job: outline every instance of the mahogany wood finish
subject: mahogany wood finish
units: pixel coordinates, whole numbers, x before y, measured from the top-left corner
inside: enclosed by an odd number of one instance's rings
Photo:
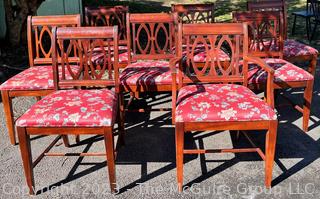
[[[283,39],[284,31],[283,26],[284,22],[283,20],[282,13],[278,11],[253,11],[251,12],[233,12],[233,18],[235,22],[247,22],[249,27],[248,31],[249,37],[249,51],[250,55],[261,57],[270,57],[283,58],[284,38]]]
[[[260,0],[256,1],[252,0],[253,1],[248,1],[248,10],[251,11],[264,11],[268,10],[279,11],[283,12],[284,32],[284,40],[288,39],[287,38],[287,29],[288,25],[287,14],[287,8],[286,1],[284,0]],[[288,57],[284,56],[284,59],[288,61],[293,63],[296,62],[309,62],[308,72],[310,72],[313,76],[315,75],[317,62],[318,54],[309,54],[305,55],[299,55],[291,57]]]
[[[258,57],[251,57],[248,53],[248,27],[246,23],[233,23],[225,24],[217,23],[215,24],[179,24],[178,41],[178,57],[171,60],[171,65],[173,80],[172,84],[173,108],[173,113],[176,110],[177,94],[182,87],[191,84],[195,84],[199,85],[209,83],[235,83],[247,86],[247,82],[248,62],[253,62],[258,64],[268,72],[268,78],[266,87],[267,103],[273,108],[273,88],[274,70]],[[183,172],[184,154],[195,154],[211,152],[257,152],[265,161],[265,184],[268,188],[271,186],[273,165],[275,150],[278,120],[244,121],[229,121],[224,121],[209,122],[203,121],[186,122],[176,121],[176,129],[175,133],[176,143],[176,153],[177,179],[179,190],[182,191],[183,185]],[[197,131],[206,131],[208,130],[267,130],[265,155],[258,148],[240,149],[230,149],[188,150],[184,149],[184,136],[186,132]],[[205,46],[205,51],[207,59],[203,67],[199,69],[198,65],[193,63],[194,53],[195,46],[201,44]],[[226,50],[227,45],[230,57],[229,67],[225,68],[217,60],[218,57],[217,50]],[[182,55],[183,41],[186,41],[187,48],[186,65],[181,64]],[[239,61],[243,59],[243,68],[241,71]],[[179,62],[179,68],[177,71],[175,65]]]
[[[282,13],[283,18],[284,22],[284,39],[287,39],[287,22],[288,24],[287,15],[287,8],[286,1],[284,0],[248,0],[247,5],[248,11],[281,11]]]
[[[171,14],[161,13],[144,13],[142,14],[127,14],[127,21],[128,49],[130,53],[129,59],[130,61],[145,60],[150,60],[169,59],[173,57],[172,50],[175,46],[174,39],[174,18]],[[164,43],[160,41],[164,41]],[[160,33],[163,32],[163,34]],[[145,35],[142,34],[145,33]]]
[[[151,13],[131,14],[127,13],[127,29],[128,41],[127,45],[129,58],[129,64],[134,62],[145,61],[168,60],[174,57],[175,41],[175,29],[174,24],[175,20],[173,15],[165,13]],[[134,98],[139,97],[139,93],[144,92],[171,92],[172,87],[171,83],[158,85],[150,85],[146,84],[142,85],[128,85],[121,83],[121,89],[125,92],[130,92],[131,96],[128,105],[132,102]]]
[[[214,23],[214,10],[215,8],[214,3],[205,3],[203,4],[173,4],[171,5],[171,9],[173,13],[177,13],[183,23],[191,24],[196,23]]]
[[[241,12],[233,13],[234,20],[238,22],[246,22],[250,24],[255,24],[254,26],[249,26],[256,35],[249,35],[249,40],[255,42],[255,38],[263,38],[266,32],[272,32],[267,35],[272,35],[271,39],[272,38],[279,47],[273,48],[271,51],[267,48],[251,48],[250,53],[257,56],[262,57],[273,57],[275,56],[283,60],[283,51],[282,53],[283,45],[283,32],[280,27],[283,27],[284,20],[283,22],[281,15],[282,14],[278,15],[274,12],[259,11],[261,12]],[[311,105],[314,79],[310,80],[303,80],[291,82],[287,81],[283,82],[274,82],[274,89],[297,88],[304,88],[304,96],[303,111],[301,112],[301,108],[296,109],[303,114],[303,122],[302,129],[306,132],[308,131],[308,127],[310,114]],[[264,85],[263,85],[257,83],[252,85],[252,89],[264,89]],[[258,22],[263,21],[262,26],[256,26]],[[257,45],[261,47],[261,42],[258,42]],[[279,32],[275,32],[272,30],[280,30]],[[263,25],[265,24],[270,24],[267,26]],[[278,20],[281,23],[277,23]],[[256,45],[254,42],[253,45]]]
[[[91,61],[92,52],[94,48],[99,48],[104,49],[105,45],[107,41],[114,47],[114,56],[118,59],[118,36],[117,27],[67,27],[55,29],[54,27],[52,40],[53,44],[53,62],[55,89],[59,89],[72,86],[76,88],[87,88],[91,89],[105,87],[115,86],[115,92],[119,95],[119,81],[118,64],[117,59],[114,60],[113,68],[108,68],[111,58],[111,54],[105,53],[104,61],[102,65],[93,65]],[[34,126],[18,127],[18,132],[19,142],[23,163],[27,184],[29,188],[30,194],[34,194],[34,182],[33,169],[45,155],[50,156],[69,155],[62,153],[48,153],[56,140],[37,158],[35,162],[32,162],[32,158],[30,142],[30,135],[65,135],[96,134],[104,136],[106,153],[74,154],[72,155],[89,156],[99,156],[106,155],[111,191],[114,192],[116,188],[115,185],[116,180],[115,173],[115,158],[114,149],[113,124],[110,126],[93,127],[77,126],[73,127],[65,126],[59,127],[49,124],[48,126],[40,127]],[[79,67],[77,71],[71,70],[70,64],[77,64]],[[66,79],[65,74],[68,71],[71,75],[72,79]],[[78,57],[79,61],[75,63],[73,57]],[[110,74],[109,70],[113,75],[102,76],[102,74]],[[58,58],[59,53],[61,56],[61,62]],[[72,54],[73,49],[75,49],[76,54]],[[61,70],[57,69],[61,66]],[[120,128],[122,127],[120,123]]]
[[[119,44],[125,44],[127,43],[126,20],[126,15],[129,11],[129,7],[127,6],[101,6],[97,7],[85,7],[85,22],[86,26],[113,26],[117,25],[118,27],[119,40]]]
[[[34,67],[42,65],[52,65],[52,45],[48,47],[48,42],[50,42],[50,38],[52,35],[52,27],[73,26],[80,26],[80,15],[65,15],[63,16],[29,16],[27,23],[28,52],[29,58],[29,63],[30,67]],[[53,91],[53,87],[52,89],[42,90],[3,90],[1,91],[4,108],[5,115],[6,119],[6,123],[10,139],[12,145],[16,144],[15,130],[14,121],[14,117],[12,109],[12,98],[22,96],[33,96],[37,97],[46,95]],[[46,34],[49,36],[49,40],[44,39]]]

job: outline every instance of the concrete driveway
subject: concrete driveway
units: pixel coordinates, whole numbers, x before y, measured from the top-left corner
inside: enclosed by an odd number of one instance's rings
[[[104,157],[46,157],[37,166],[34,171],[37,194],[34,198],[160,198],[197,198],[201,197],[210,198],[320,198],[320,91],[320,85],[319,78],[316,78],[310,127],[310,131],[306,134],[301,130],[302,116],[290,106],[283,105],[278,108],[280,125],[279,124],[276,157],[276,162],[273,175],[273,188],[269,190],[264,188],[264,164],[257,154],[212,154],[186,157],[184,171],[184,182],[187,188],[180,195],[177,191],[176,181],[174,127],[170,123],[170,112],[134,113],[128,113],[126,127],[126,145],[119,150],[116,163],[117,181],[119,189],[119,193],[115,195],[110,194],[106,167]],[[0,106],[0,198],[28,198],[27,189],[20,154],[19,146],[10,146],[7,134],[2,106]],[[199,147],[221,148],[240,147],[250,146],[243,136],[238,141],[228,132],[200,132],[186,135],[186,147],[192,148]],[[104,151],[103,141],[101,137],[92,137],[82,136],[79,144],[66,149],[60,142],[51,151],[80,152],[91,152]],[[170,107],[170,95],[165,94],[136,102],[137,106],[165,106]],[[34,159],[55,138],[48,137],[33,137],[31,142]],[[20,115],[35,102],[33,98],[20,98],[14,100],[15,114]],[[252,136],[259,146],[264,147],[264,132],[252,132]],[[287,96],[302,101],[301,90],[286,92]],[[277,100],[277,104],[286,103],[281,97]],[[75,143],[72,137],[70,137],[71,142]],[[318,70],[316,76],[320,75]]]

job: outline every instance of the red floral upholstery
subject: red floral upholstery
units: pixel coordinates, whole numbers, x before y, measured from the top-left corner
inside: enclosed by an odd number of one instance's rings
[[[206,84],[202,85],[191,85],[181,88],[178,95],[176,111],[176,122],[208,122],[231,121],[249,121],[272,120],[278,119],[277,118],[275,111],[265,102],[257,96],[250,90],[246,87],[240,85],[226,84]]]
[[[301,68],[293,64],[281,59],[267,58],[268,59],[264,59],[268,65],[274,69],[275,69],[275,82],[288,82],[297,81],[312,80],[313,76],[309,73]],[[249,84],[264,83],[266,82],[267,78],[267,72],[266,72],[260,67],[254,64],[249,64],[249,73],[248,71]]]
[[[312,47],[299,42],[292,39],[287,39],[289,40],[285,40],[284,45],[283,54],[285,58],[297,57],[298,56],[318,55],[318,50]],[[265,47],[269,47],[271,51],[277,51],[278,49],[278,48],[273,42],[270,46],[270,41],[267,41],[263,43],[265,44],[260,44],[260,50],[265,49],[267,48]],[[252,50],[256,50],[257,46],[255,44],[252,48]]]
[[[286,40],[284,44],[284,57],[288,58],[293,57],[307,55],[318,55],[318,50],[317,50],[314,48],[304,44],[291,39],[287,40]]]
[[[52,66],[34,66],[36,67],[31,67],[23,71],[9,79],[0,86],[0,90],[41,90],[52,89],[54,88],[53,79],[53,75]],[[71,78],[71,77],[67,72],[66,74],[66,78]],[[73,66],[75,70],[79,67]]]
[[[92,57],[92,62],[98,64],[103,65],[103,58],[104,56],[102,50],[98,48],[95,48]],[[119,46],[119,50],[118,54],[119,58],[119,63],[128,63],[128,57],[127,46]],[[107,46],[105,49],[106,53],[108,50]],[[114,57],[113,58],[112,56],[111,61],[114,61]],[[112,52],[110,53],[113,53],[113,48],[111,50]]]
[[[160,85],[171,84],[172,80],[171,73],[168,61],[153,61],[149,60],[147,61],[143,61],[130,64],[124,69],[120,75],[120,81],[123,86],[129,85],[127,86],[150,85]]]
[[[107,89],[100,90],[63,90],[57,91],[47,96],[35,104],[23,115],[17,120],[16,125],[20,127],[84,127],[107,126],[113,125],[117,110],[117,98],[114,92]]]

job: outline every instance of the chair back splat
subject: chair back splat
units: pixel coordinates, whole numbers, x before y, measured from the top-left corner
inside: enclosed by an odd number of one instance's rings
[[[198,23],[213,23],[214,21],[214,3],[207,3],[203,4],[173,4],[171,5],[171,9],[173,13],[177,13],[183,23],[189,24]]]
[[[51,65],[52,61],[52,45],[51,41],[52,33],[52,27],[79,27],[81,24],[81,20],[80,15],[66,15],[62,16],[28,16],[27,28],[28,46],[29,58],[29,62],[30,66],[49,64]]]
[[[174,18],[171,14],[161,13],[145,13],[143,14],[127,14],[127,26],[128,44],[128,48],[129,60],[129,64],[131,60],[150,60],[165,59],[169,59],[174,57],[172,52],[174,48],[175,44],[174,39]]]
[[[100,6],[98,7],[85,7],[85,22],[86,26],[113,26],[117,25],[118,27],[118,35],[119,43],[122,44],[126,44],[127,37],[126,26],[126,15],[129,11],[129,7],[127,6]]]
[[[53,40],[53,58],[54,74],[55,88],[60,89],[64,87],[77,87],[81,86],[90,87],[101,87],[116,86],[116,91],[118,91],[118,81],[119,77],[118,68],[118,35],[113,35],[117,33],[117,26],[112,27],[92,27],[72,28],[62,28],[54,29]],[[92,57],[96,49],[100,50],[103,54],[103,61],[98,63],[93,61]],[[70,74],[71,78],[66,78],[66,73]],[[61,57],[61,64],[59,64],[58,57]],[[110,59],[114,56],[113,64]]]
[[[287,29],[288,25],[287,14],[287,8],[286,1],[284,0],[249,0],[247,3],[248,11],[280,11],[282,12],[284,32],[284,39],[287,39]]]
[[[244,67],[242,71],[239,63],[243,56],[248,54],[247,24],[236,24],[238,23],[222,24],[217,23],[215,24],[197,24],[196,28],[193,24],[184,24],[186,25],[179,24],[178,43],[180,55],[182,51],[183,41],[186,46],[185,50],[186,62],[185,67],[179,69],[179,75],[178,73],[180,87],[184,84],[203,82],[204,83],[220,83],[222,82],[227,83],[231,82],[236,83],[242,83],[246,85],[246,75],[247,69]],[[206,58],[202,64],[196,63],[195,59],[194,59],[197,53],[196,50],[198,46],[202,46],[202,52]],[[220,58],[221,51],[229,57]]]
[[[283,20],[282,13],[278,11],[263,11],[261,12],[255,11],[251,12],[233,12],[233,20],[236,22],[248,22],[249,48],[249,52],[254,56],[262,57],[266,57],[283,58],[284,40],[284,31],[283,27],[284,23]]]

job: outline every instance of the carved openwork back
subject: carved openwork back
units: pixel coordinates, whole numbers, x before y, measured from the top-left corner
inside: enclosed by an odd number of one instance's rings
[[[53,34],[53,39],[54,43],[53,47],[54,55],[54,78],[56,89],[63,88],[67,86],[96,86],[100,87],[113,86],[117,88],[119,75],[118,70],[118,31],[116,26],[112,27],[90,27],[68,28],[62,28],[54,29]],[[101,62],[95,63],[92,58],[96,50],[97,49],[104,54]],[[58,57],[59,53],[61,58],[61,62],[59,65]],[[110,61],[114,55],[114,62]],[[79,58],[75,61],[74,57]],[[110,49],[114,49],[112,53]]]
[[[283,36],[283,19],[281,11],[261,11],[259,12],[234,12],[233,15],[234,21],[239,22],[248,22],[249,40],[249,52],[255,56],[264,57],[278,57],[283,58],[283,47],[284,43]]]
[[[127,14],[128,28],[127,26],[128,38],[128,50],[132,51],[130,59],[136,60],[141,59],[169,59],[174,56],[172,52],[175,46],[174,39],[174,20],[172,15],[164,13],[146,13],[142,14]]]
[[[240,61],[242,60],[242,56],[246,56],[248,51],[246,45],[248,41],[247,36],[247,27],[246,23],[242,24],[238,23],[232,23],[224,24],[219,23],[215,24],[184,24],[186,25],[179,24],[179,33],[178,38],[179,55],[183,47],[182,40],[186,41],[186,59],[179,70],[180,85],[187,83],[192,83],[203,82],[207,83],[228,82],[237,82],[246,84],[245,76],[247,70],[240,67]],[[196,48],[201,45],[203,49],[205,59],[201,65],[198,64],[196,59]],[[225,57],[221,58],[221,51],[229,57]]]
[[[287,22],[288,24],[287,15],[287,8],[286,1],[284,0],[250,0],[252,1],[248,1],[247,6],[248,7],[248,11],[281,11],[282,13],[283,20],[284,26],[284,39],[287,39]]]
[[[85,7],[85,22],[87,26],[113,26],[117,25],[118,26],[118,30],[119,38],[120,43],[126,43],[127,38],[126,34],[126,13],[127,15],[129,9],[128,6],[100,6],[98,7]]]
[[[63,16],[29,16],[28,19],[27,31],[28,37],[28,42],[29,62],[30,66],[49,64],[52,65],[52,45],[51,41],[52,33],[52,29],[55,27],[76,27],[81,25],[81,20],[80,15],[65,15]]]
[[[214,21],[214,4],[212,3],[208,3],[204,4],[173,4],[171,5],[171,9],[173,13],[177,13],[180,18],[181,21],[186,24],[201,23],[213,23]]]

